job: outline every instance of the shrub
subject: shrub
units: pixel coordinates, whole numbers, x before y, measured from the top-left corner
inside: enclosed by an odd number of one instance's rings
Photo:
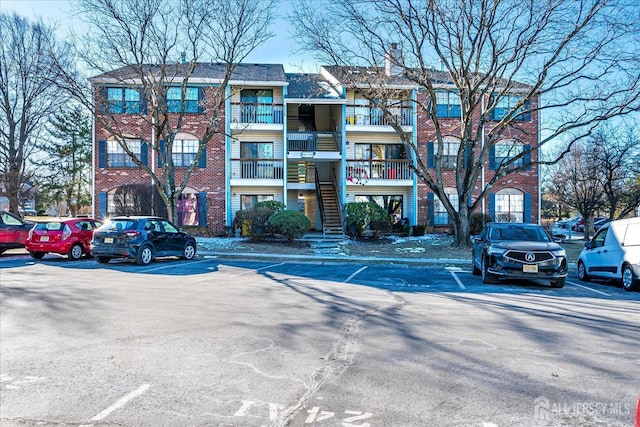
[[[471,235],[475,235],[480,233],[486,222],[491,222],[491,218],[489,215],[479,212],[475,212],[471,214],[470,219],[469,231]]]
[[[424,236],[426,231],[426,225],[414,225],[413,228],[412,235],[415,236]]]
[[[371,223],[375,221],[389,221],[389,216],[385,209],[374,202],[353,202],[346,205],[347,226],[350,233],[358,237],[362,236],[367,228],[370,228]]]
[[[295,210],[284,210],[273,214],[269,217],[268,222],[271,229],[276,233],[281,235],[290,241],[303,236],[311,227],[311,222],[303,213]]]

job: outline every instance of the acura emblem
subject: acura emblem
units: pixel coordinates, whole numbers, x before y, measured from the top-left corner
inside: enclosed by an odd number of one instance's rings
[[[525,258],[527,262],[531,262],[535,261],[535,254],[533,253],[526,253]]]

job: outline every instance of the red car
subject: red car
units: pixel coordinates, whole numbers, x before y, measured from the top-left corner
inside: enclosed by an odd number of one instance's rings
[[[21,248],[24,247],[29,233],[34,224],[33,222],[26,221],[15,215],[9,212],[3,211],[0,214],[0,254],[9,249]]]
[[[65,255],[71,260],[78,260],[85,254],[90,254],[90,246],[93,235],[93,231],[102,224],[102,222],[91,218],[71,218],[67,219],[60,219],[37,223],[29,233],[26,243],[26,248],[34,259],[41,259],[45,254],[50,252]]]

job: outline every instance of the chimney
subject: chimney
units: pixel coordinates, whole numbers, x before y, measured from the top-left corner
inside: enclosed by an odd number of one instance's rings
[[[186,52],[182,52],[181,55],[181,63],[184,64],[186,63]]]
[[[387,76],[402,76],[404,73],[404,62],[402,52],[398,47],[397,43],[391,43],[391,47],[385,56],[385,72]]]

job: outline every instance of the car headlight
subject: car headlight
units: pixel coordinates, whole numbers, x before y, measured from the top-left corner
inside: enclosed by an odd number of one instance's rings
[[[551,252],[554,256],[558,258],[562,257],[566,258],[566,251],[563,249],[552,250]]]

